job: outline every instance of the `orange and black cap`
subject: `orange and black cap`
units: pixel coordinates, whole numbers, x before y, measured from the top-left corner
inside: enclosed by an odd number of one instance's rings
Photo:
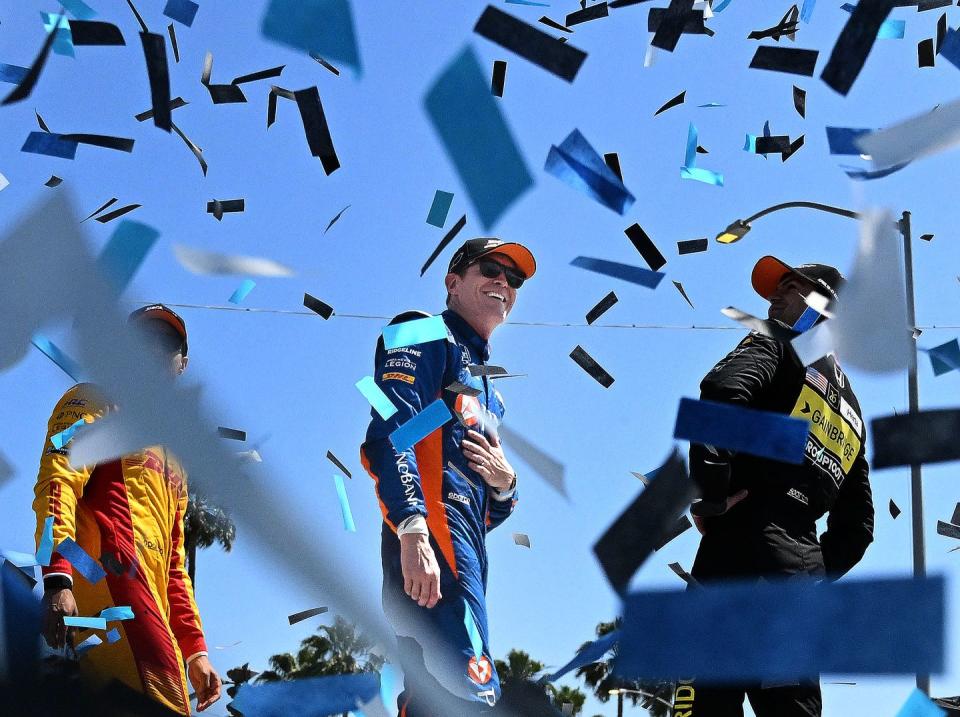
[[[794,274],[807,281],[823,291],[828,298],[838,301],[838,293],[845,280],[839,271],[832,266],[820,264],[806,264],[793,267],[775,257],[768,255],[761,258],[754,267],[751,278],[753,287],[759,295],[768,300],[775,292],[779,284],[787,274]]]
[[[530,279],[536,271],[536,262],[531,251],[521,244],[513,242],[504,242],[499,239],[490,237],[486,238],[481,237],[468,240],[455,252],[448,266],[448,273],[454,273],[464,269],[486,255],[494,253],[504,254],[512,260],[526,279]]]
[[[187,337],[187,333],[184,320],[178,314],[168,307],[162,304],[154,304],[142,307],[134,311],[130,314],[128,319],[130,323],[146,320],[157,320],[165,322],[176,330],[182,338],[183,342],[183,355],[186,356],[188,350]]]

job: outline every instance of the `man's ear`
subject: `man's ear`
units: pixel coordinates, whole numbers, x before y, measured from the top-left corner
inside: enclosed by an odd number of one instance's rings
[[[187,356],[181,356],[181,363],[180,368],[178,373],[182,374],[186,369],[189,359]]]
[[[445,278],[445,284],[448,294],[453,294],[452,290],[457,284],[460,277],[455,273],[448,273]]]

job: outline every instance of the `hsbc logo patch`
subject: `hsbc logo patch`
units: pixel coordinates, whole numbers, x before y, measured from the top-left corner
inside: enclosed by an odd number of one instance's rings
[[[468,676],[473,682],[479,685],[483,685],[488,683],[492,677],[492,667],[489,659],[485,656],[481,655],[479,660],[475,657],[471,657],[468,664]]]

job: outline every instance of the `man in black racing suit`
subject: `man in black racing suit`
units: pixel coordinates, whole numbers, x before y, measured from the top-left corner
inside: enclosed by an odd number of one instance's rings
[[[757,262],[752,275],[753,287],[769,302],[769,334],[754,331],[708,373],[701,383],[701,399],[732,403],[749,408],[782,413],[811,421],[804,464],[794,465],[697,444],[690,445],[690,471],[704,498],[691,509],[702,538],[691,573],[701,584],[719,580],[801,575],[837,580],[861,559],[873,536],[874,515],[865,449],[865,428],[857,398],[833,355],[827,355],[805,368],[786,339],[809,327],[818,316],[807,305],[804,298],[814,291],[835,302],[843,278],[835,268],[815,263],[793,267],[769,255]],[[742,717],[745,693],[758,717],[820,717],[822,704],[818,680],[796,684],[717,686],[694,682],[680,683],[673,717]],[[818,539],[816,521],[828,512],[827,529]]]

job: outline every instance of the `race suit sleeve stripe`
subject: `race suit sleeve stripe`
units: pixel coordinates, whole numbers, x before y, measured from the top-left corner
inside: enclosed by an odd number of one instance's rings
[[[445,339],[389,350],[384,349],[382,341],[378,342],[375,361],[374,380],[397,408],[397,412],[385,420],[375,411],[371,410],[371,419],[361,453],[368,471],[374,479],[376,491],[386,520],[394,529],[407,518],[418,513],[426,517],[429,513],[424,497],[416,452],[413,448],[400,452],[395,449],[389,438],[390,433],[420,412],[441,394],[447,348]],[[406,319],[402,314],[395,322]]]
[[[182,655],[186,656],[207,650],[198,609],[196,605],[191,581],[185,567],[184,520],[188,502],[188,493],[185,481],[182,486],[172,534],[171,555],[167,588],[170,610],[170,625]]]
[[[443,501],[443,428],[436,430],[418,444],[415,448],[427,509],[427,524],[430,534],[436,541],[454,576],[459,577],[455,556],[453,540],[447,518],[446,507]]]
[[[61,449],[55,448],[50,439],[80,419],[91,423],[103,413],[103,406],[86,384],[78,384],[64,394],[54,409],[49,420],[41,457],[37,481],[35,485],[33,507],[37,519],[35,539],[38,547],[47,516],[54,516],[53,543],[57,545],[68,537],[76,539],[76,514],[77,504],[92,473],[93,467],[73,467],[68,460],[69,443]],[[58,553],[54,552],[50,564],[42,569],[43,575],[58,574],[72,576],[72,568],[69,562]]]

